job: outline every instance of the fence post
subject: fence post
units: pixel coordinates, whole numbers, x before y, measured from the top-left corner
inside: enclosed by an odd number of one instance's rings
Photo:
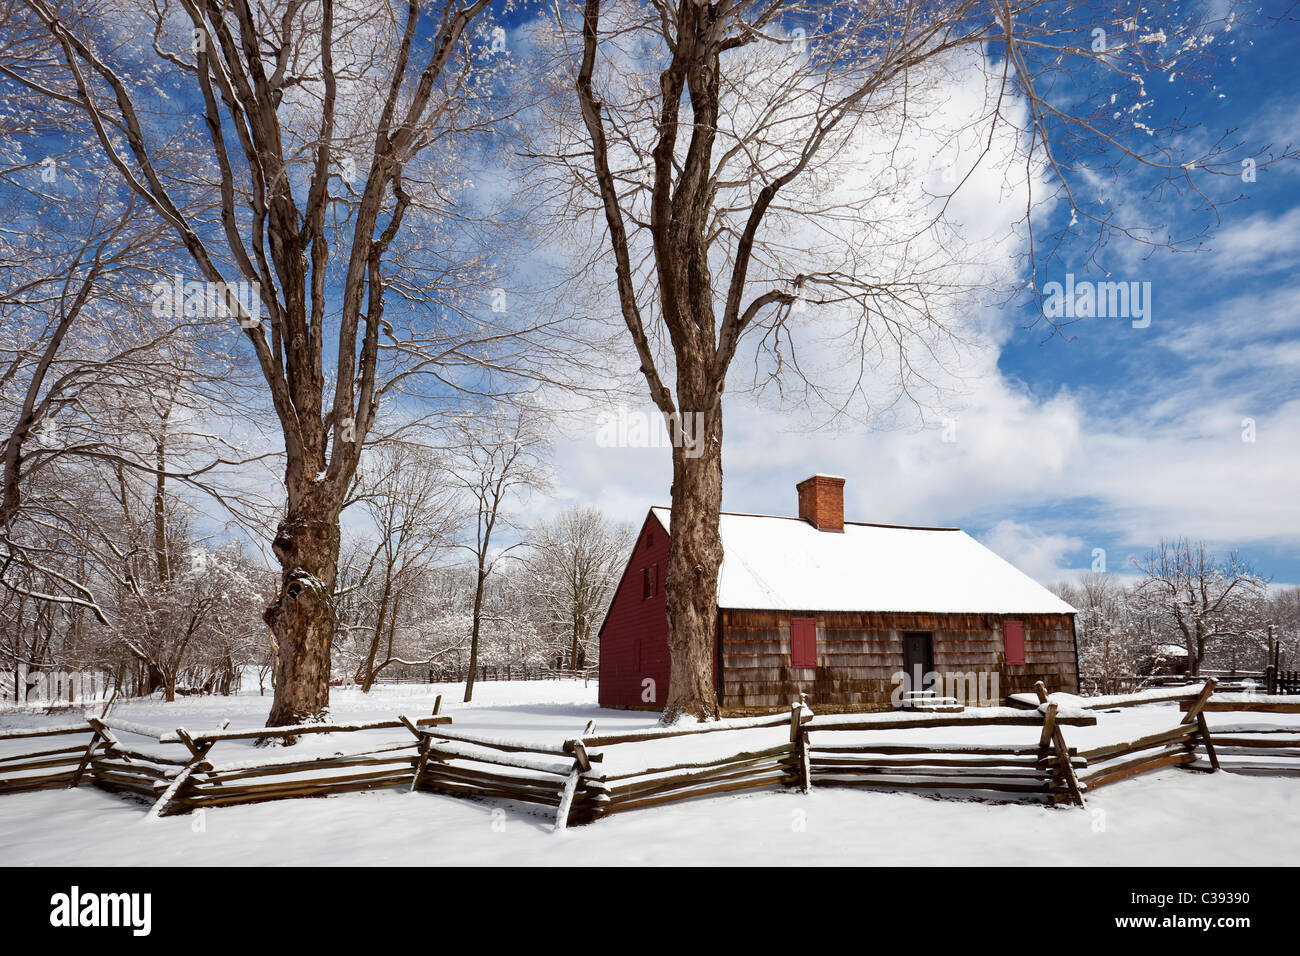
[[[120,748],[120,743],[111,730],[100,718],[90,717],[86,719],[104,740],[105,750],[110,751],[116,748]],[[88,764],[93,778],[94,775],[93,756]],[[123,755],[123,759],[129,762],[129,758]]]
[[[215,741],[206,741],[203,745],[198,744],[184,728],[177,728],[177,735],[191,753],[192,759],[178,774],[149,810],[146,819],[154,820],[165,814],[167,807],[180,793],[185,784],[195,772],[206,766],[211,770],[211,765],[206,764],[206,756],[215,744]]]
[[[1203,687],[1189,709],[1182,718],[1181,724],[1189,724],[1195,720],[1214,692],[1218,681],[1213,677],[1207,679]]]
[[[589,803],[579,818],[579,822],[590,822],[607,812],[608,790],[603,776],[592,767],[579,776],[578,787],[580,792],[586,795]],[[594,720],[588,720],[582,734],[582,739],[595,734],[596,724]],[[594,761],[586,751],[584,740],[582,753],[591,765],[603,758],[599,754]]]
[[[154,820],[163,815],[167,806],[177,795],[196,769],[201,765],[202,761],[196,758],[182,769],[158,799],[151,807],[146,816],[146,820]]]
[[[71,778],[68,788],[75,788],[78,784],[92,758],[93,753],[101,738],[103,725],[97,718],[89,717],[88,722],[94,731],[88,746],[77,768]]]
[[[411,786],[410,792],[417,790],[428,761],[431,744],[431,739],[428,735],[421,733],[420,729],[405,715],[399,715],[399,719],[403,724],[417,739],[418,757]],[[434,712],[435,716],[441,701],[441,695],[435,703]]]
[[[798,701],[792,702],[791,709],[790,740],[793,746],[792,755],[799,780],[799,789],[805,794],[809,793],[811,788],[810,763],[807,736],[802,726],[806,705],[806,694],[801,692]]]
[[[572,805],[580,778],[585,773],[591,771],[591,765],[582,738],[576,738],[571,742],[574,756],[574,767],[566,779],[557,810],[554,832],[560,832],[566,830]]]
[[[1059,724],[1057,722],[1058,704],[1049,702],[1044,712],[1044,723],[1039,742],[1040,752],[1050,759],[1051,754],[1046,750],[1049,740],[1053,746],[1058,765],[1056,776],[1063,779],[1069,791],[1072,802],[1079,807],[1085,806],[1082,789],[1074,772],[1069,751]],[[1041,680],[1035,685],[1041,697],[1045,697]]]
[[[1049,756],[1048,748],[1052,741],[1055,730],[1055,721],[1059,706],[1055,704],[1049,704],[1044,714],[1044,725],[1040,736],[1039,747],[1041,752],[1040,756],[1045,760]]]
[[[1194,737],[1188,739],[1188,750],[1194,753],[1196,745],[1195,741],[1198,737],[1204,745],[1211,764],[1211,772],[1219,771],[1220,766],[1203,710],[1205,705],[1213,694],[1217,685],[1217,679],[1209,678],[1188,711],[1183,717],[1181,724],[1187,724],[1195,720],[1199,732]]]

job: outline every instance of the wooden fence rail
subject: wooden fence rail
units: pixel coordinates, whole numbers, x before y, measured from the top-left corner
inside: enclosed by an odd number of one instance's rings
[[[1171,767],[1217,770],[1221,768],[1300,766],[1300,727],[1234,723],[1211,731],[1204,714],[1229,710],[1300,713],[1300,701],[1213,698],[1217,683],[1212,680],[1180,692],[1105,698],[1096,708],[1177,700],[1183,709],[1180,724],[1132,740],[1110,742],[1082,750],[1067,745],[1063,728],[1095,725],[1098,719],[1071,698],[1051,699],[1041,683],[1036,687],[1037,709],[988,708],[956,713],[887,713],[814,715],[802,699],[785,715],[735,719],[708,724],[597,734],[589,723],[581,736],[553,744],[485,737],[451,729],[438,700],[430,717],[250,730],[163,731],[123,721],[90,718],[83,724],[0,732],[0,794],[91,783],[150,801],[150,818],[228,805],[398,787],[461,797],[519,801],[552,809],[557,829],[622,812],[718,794],[765,788],[810,790],[819,785],[995,795],[1083,806],[1087,792],[1134,776]],[[212,749],[221,742],[265,737],[287,739],[318,733],[349,733],[400,728],[410,731],[411,741],[342,754],[299,758],[281,751],[271,758],[221,764],[212,760]],[[786,728],[777,741],[769,734],[707,757],[637,760],[639,747],[659,741]],[[1026,728],[1031,734],[1019,743],[941,743],[902,731],[989,726]],[[34,741],[35,750],[5,754],[5,741]],[[126,746],[117,734],[144,736],[156,743]],[[632,757],[607,770],[607,754]]]
[[[1075,750],[1065,745],[1061,726],[1093,726],[1097,719],[1091,715],[1060,715],[1058,704],[1044,702],[1039,712],[967,713],[961,715],[927,714],[899,718],[886,715],[852,718],[819,718],[806,725],[802,734],[809,757],[809,785],[858,786],[889,790],[963,791],[1034,796],[1041,799],[1084,805],[1083,788],[1078,784],[1077,771],[1085,765]],[[1020,745],[999,745],[908,743],[894,736],[847,744],[822,743],[826,732],[875,731],[960,726],[1022,726],[1038,729],[1037,742]]]
[[[1197,745],[1198,766],[1202,751],[1213,769],[1221,768],[1243,773],[1271,773],[1300,771],[1300,726],[1244,723],[1240,724],[1222,724],[1213,728],[1207,746]],[[1206,701],[1199,713],[1199,722],[1204,726],[1207,713],[1300,714],[1300,699],[1285,697],[1259,698],[1252,695],[1229,695],[1223,699]]]
[[[555,827],[562,830],[571,822],[587,822],[599,815],[609,796],[598,785],[593,765],[604,758],[599,754],[588,754],[581,737],[559,747],[448,732],[436,727],[410,727],[420,741],[411,788],[459,796],[505,799],[556,807]],[[588,723],[587,734],[594,728]]]
[[[60,738],[33,744],[40,749],[0,756],[0,794],[5,794],[65,787],[79,778],[85,767],[98,736],[94,729],[86,723],[25,730],[0,732],[0,742],[19,740],[37,741],[43,738]]]
[[[181,742],[190,754],[180,770],[165,774],[164,788],[150,812],[153,817],[203,808],[285,799],[322,796],[406,785],[413,779],[418,756],[415,743],[364,751],[359,753],[215,765],[208,759],[209,751],[221,741],[256,739],[290,741],[305,735],[329,733],[351,733],[385,729],[434,727],[451,722],[451,717],[439,714],[442,697],[437,697],[432,715],[415,721],[403,716],[392,720],[327,724],[306,724],[283,727],[216,731],[192,734],[181,728],[160,737],[161,744]]]
[[[440,698],[431,716],[414,721],[404,718],[369,722],[301,725],[292,727],[210,731],[191,734],[181,727],[169,732],[125,721],[89,717],[83,724],[0,732],[0,744],[17,739],[84,738],[65,746],[37,745],[43,748],[18,754],[0,754],[0,794],[77,785],[85,779],[104,789],[145,798],[151,802],[150,818],[206,807],[345,792],[411,783],[417,758],[416,743],[352,754],[297,759],[271,759],[220,766],[209,760],[209,752],[220,741],[256,739],[287,740],[310,734],[355,732],[408,727],[424,728],[450,723],[451,717],[438,714]],[[158,745],[127,746],[117,734],[151,737]]]
[[[1197,760],[1195,748],[1199,745],[1207,747],[1211,755],[1215,752],[1201,711],[1217,685],[1212,677],[1203,686],[1184,691],[1173,696],[1166,694],[1157,697],[1134,695],[1134,701],[1163,702],[1182,699],[1186,705],[1184,716],[1178,726],[1133,740],[1110,743],[1082,751],[1080,755],[1087,761],[1087,768],[1080,778],[1080,783],[1090,791],[1143,774],[1173,767],[1190,765]],[[1134,706],[1133,701],[1110,701],[1109,706]]]

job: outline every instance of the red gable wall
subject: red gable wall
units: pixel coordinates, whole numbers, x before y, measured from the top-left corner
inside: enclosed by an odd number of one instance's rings
[[[642,528],[599,635],[600,650],[599,701],[601,706],[661,710],[667,698],[669,679],[669,659],[667,647],[667,622],[664,586],[669,547],[669,535],[651,512]],[[656,566],[654,597],[643,598],[645,568]],[[653,681],[653,700],[643,700],[650,693],[642,684],[647,678]]]

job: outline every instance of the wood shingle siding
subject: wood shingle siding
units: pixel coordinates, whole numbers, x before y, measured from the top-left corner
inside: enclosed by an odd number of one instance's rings
[[[915,631],[931,633],[935,671],[944,676],[975,675],[971,692],[980,690],[979,676],[984,674],[984,687],[991,691],[993,674],[997,677],[996,698],[983,703],[999,703],[1008,694],[1031,690],[1038,679],[1055,689],[1077,692],[1073,620],[1068,614],[1008,615],[819,613],[812,611],[795,613],[721,610],[722,707],[729,715],[785,708],[802,692],[807,694],[812,707],[823,711],[892,708],[897,675],[903,668],[902,632]],[[791,668],[790,617],[809,617],[817,621],[817,668]],[[1024,624],[1026,664],[1005,664],[1002,625],[1005,619],[1019,620]]]

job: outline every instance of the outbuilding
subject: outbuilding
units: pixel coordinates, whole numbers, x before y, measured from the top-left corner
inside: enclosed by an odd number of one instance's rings
[[[1053,691],[1078,692],[1078,670],[1073,607],[958,528],[911,527],[844,521],[842,478],[817,474],[798,484],[798,517],[722,513],[720,525],[724,556],[719,579],[714,654],[715,686],[722,712],[733,715],[770,712],[788,707],[803,692],[815,710],[880,710],[897,706],[923,692],[969,705],[995,704],[1042,681]],[[664,583],[672,525],[670,509],[654,506],[647,515],[600,632],[599,703],[607,707],[661,709],[667,699],[669,671]]]

